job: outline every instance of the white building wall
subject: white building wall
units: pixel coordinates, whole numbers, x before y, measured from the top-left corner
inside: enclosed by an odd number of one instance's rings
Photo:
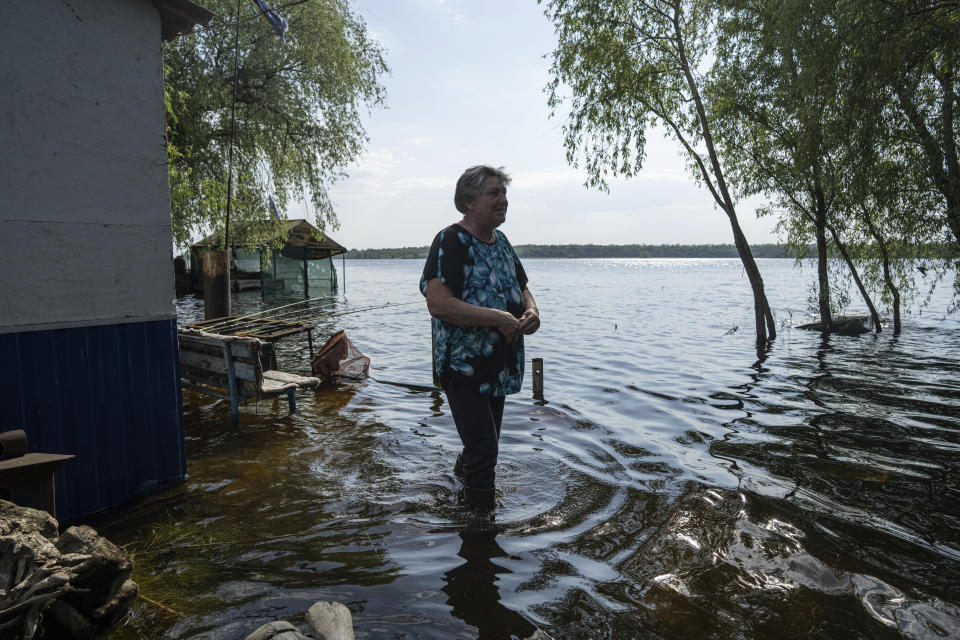
[[[7,0],[0,23],[0,325],[0,333],[174,318],[171,228],[166,156],[159,12],[149,0]]]

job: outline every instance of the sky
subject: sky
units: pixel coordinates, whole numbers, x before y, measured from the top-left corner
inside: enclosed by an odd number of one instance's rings
[[[648,134],[646,166],[635,179],[610,181],[610,193],[584,187],[585,173],[566,163],[561,119],[551,118],[543,89],[549,80],[549,58],[555,42],[552,26],[535,0],[352,0],[352,9],[365,20],[369,34],[381,43],[391,72],[382,79],[387,90],[387,108],[375,110],[363,119],[369,141],[365,152],[330,192],[341,225],[329,235],[350,249],[428,246],[439,229],[461,219],[453,204],[454,184],[464,169],[475,164],[503,165],[514,180],[508,190],[509,206],[506,223],[501,227],[513,244],[732,244],[730,224],[706,190],[697,186],[687,172],[677,144],[656,133]],[[754,216],[755,202],[744,202],[737,211],[749,243],[776,242],[772,221]],[[313,217],[311,211],[291,209],[287,217]]]

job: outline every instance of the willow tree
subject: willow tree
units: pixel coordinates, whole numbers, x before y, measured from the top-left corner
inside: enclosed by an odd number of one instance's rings
[[[711,112],[701,92],[703,81],[700,70],[711,45],[712,22],[707,2],[698,0],[540,0],[555,26],[558,41],[551,67],[552,78],[547,90],[554,115],[562,108],[568,110],[564,130],[568,163],[586,168],[589,186],[607,188],[606,178],[615,176],[632,177],[643,168],[647,129],[660,123],[684,150],[695,177],[704,185],[730,222],[736,246],[753,292],[757,346],[762,348],[777,334],[760,273],[738,219],[734,203],[713,138]]]
[[[916,255],[933,264],[941,276],[953,262],[955,307],[960,296],[960,271],[956,257],[960,242],[960,153],[956,140],[960,123],[960,98],[957,87],[957,75],[960,70],[960,5],[954,2],[890,2],[886,0],[852,0],[838,4],[838,19],[850,25],[850,40],[856,55],[854,62],[857,75],[849,90],[858,98],[851,105],[873,104],[874,118],[856,116],[851,131],[860,146],[859,157],[869,158],[871,163],[858,162],[857,168],[869,167],[875,161],[881,166],[895,166],[900,192],[885,201],[921,203],[895,206],[887,215],[889,227],[900,232],[901,255]],[[866,175],[859,183],[869,185],[873,177]],[[872,204],[883,212],[882,199]],[[935,246],[935,257],[923,252]]]
[[[850,19],[856,20],[861,63],[874,73],[865,76],[878,91],[885,89],[894,95],[894,104],[904,119],[903,142],[916,146],[929,187],[941,198],[942,214],[955,242],[960,246],[960,153],[956,140],[960,126],[960,105],[958,101],[957,76],[960,71],[960,4],[946,2],[892,3],[881,0],[858,0],[846,8],[857,13]]]
[[[227,205],[228,162],[231,134],[235,52],[237,56],[235,131],[231,222],[245,222],[253,233],[263,232],[257,223],[271,217],[267,197],[272,197],[281,211],[291,199],[311,202],[318,228],[337,227],[337,219],[326,190],[360,154],[367,140],[360,115],[383,103],[386,95],[379,79],[387,70],[380,46],[368,36],[363,19],[351,12],[346,0],[313,0],[280,9],[289,24],[284,43],[250,1],[240,2],[240,21],[235,20],[238,4],[235,0],[196,0],[218,16],[207,28],[168,43],[164,51],[168,155],[174,237],[179,246],[186,246],[195,236],[223,228]]]
[[[871,315],[876,331],[882,330],[879,315],[842,236],[855,222],[846,206],[851,170],[846,162],[849,91],[843,86],[849,79],[850,46],[835,13],[836,3],[831,0],[812,0],[785,3],[774,0],[727,0],[720,19],[715,63],[710,74],[708,87],[717,127],[718,138],[728,170],[742,196],[763,194],[772,201],[770,208],[781,212],[780,228],[786,228],[792,245],[802,253],[812,236],[817,248],[818,304],[822,328],[832,330],[831,286],[827,262],[831,246],[839,252]]]

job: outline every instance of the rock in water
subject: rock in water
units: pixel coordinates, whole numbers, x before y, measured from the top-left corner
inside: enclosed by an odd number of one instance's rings
[[[132,560],[116,546],[85,525],[68,528],[62,535],[58,535],[58,522],[47,513],[0,500],[0,636],[28,640],[42,636],[46,640],[91,638],[123,617],[138,594],[138,586],[129,579],[133,566]]]
[[[245,640],[308,640],[305,636],[301,634],[297,628],[290,623],[285,621],[275,621],[263,625],[245,638]]]
[[[307,613],[307,621],[313,633],[315,640],[354,640],[354,633],[352,625],[352,617],[348,608],[343,604],[336,602],[331,603],[319,601],[310,607]]]

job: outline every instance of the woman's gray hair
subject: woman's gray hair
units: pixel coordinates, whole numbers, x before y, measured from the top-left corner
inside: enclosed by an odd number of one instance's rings
[[[505,187],[510,184],[511,179],[502,166],[497,168],[486,165],[478,165],[467,168],[457,181],[455,192],[454,201],[456,209],[463,214],[467,213],[466,204],[475,200],[479,197],[484,181],[488,178],[493,177],[499,179]]]

